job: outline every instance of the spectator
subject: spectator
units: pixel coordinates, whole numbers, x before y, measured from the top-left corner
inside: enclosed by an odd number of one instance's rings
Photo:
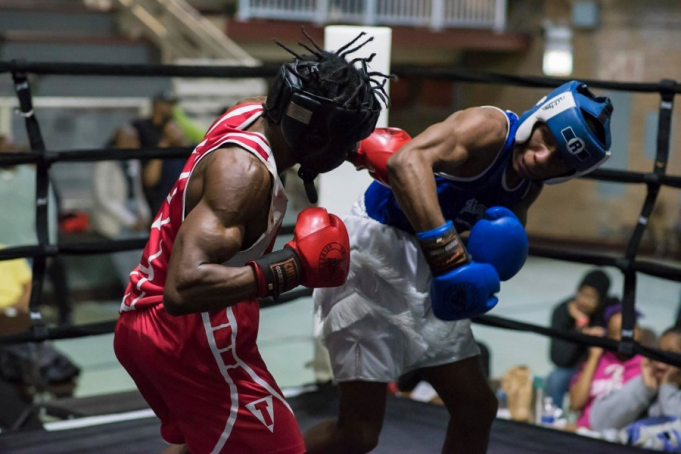
[[[163,146],[161,143],[167,123],[171,121],[173,117],[173,112],[176,106],[177,99],[170,89],[157,93],[152,99],[152,109],[149,117],[138,119],[130,123],[137,136],[137,147],[158,147]],[[147,202],[150,207],[153,205],[155,187],[146,184],[144,180],[144,192]],[[147,173],[148,167],[156,165],[160,167],[160,161],[152,159],[150,160],[141,160],[143,174]]]
[[[28,314],[29,310],[29,304],[32,287],[31,285],[32,275],[31,269],[27,260],[23,258],[18,259],[0,260],[0,288],[0,312],[10,317],[14,317],[18,314]],[[9,335],[4,328],[0,335]],[[0,245],[0,249],[6,246]]]
[[[603,310],[608,302],[608,293],[610,286],[610,280],[606,273],[598,269],[593,269],[584,275],[577,289],[577,293],[557,305],[552,312],[551,327],[557,330],[572,332],[580,332],[589,327],[604,327]],[[578,363],[586,357],[587,347],[566,341],[552,338],[550,342],[550,359],[557,367],[547,376],[546,392],[560,408],[569,389],[570,382],[577,369]]]
[[[576,422],[576,426],[590,428],[590,412],[594,401],[622,388],[624,384],[641,374],[641,364],[643,357],[639,355],[629,356],[604,350],[598,347],[589,347],[587,360],[583,363],[578,373],[574,376],[570,389],[570,409],[581,413]],[[616,340],[621,339],[622,315],[622,304],[608,306],[604,312],[604,316],[607,323],[607,337]],[[602,329],[601,327],[592,327],[583,329],[583,333],[591,335],[599,335]],[[639,340],[641,333],[640,328],[635,325],[634,340]],[[635,317],[640,318],[638,311]]]
[[[149,117],[136,120],[130,123],[136,132],[138,141],[140,147],[157,147],[163,135],[163,130],[167,122],[171,120],[173,116],[173,111],[176,105],[177,99],[171,91],[164,91],[155,95],[152,99],[152,111]]]
[[[128,160],[126,161],[100,161],[95,164],[93,175],[93,182],[94,208],[92,214],[93,226],[96,232],[110,239],[127,239],[146,236],[150,223],[151,216],[142,188],[141,166],[139,160]],[[141,252],[136,250],[115,253],[111,256],[122,285],[126,285],[129,279],[130,270],[136,267],[141,256]],[[116,148],[137,148],[139,144],[134,130],[129,126],[125,126],[116,131],[110,145]]]
[[[150,117],[136,120],[131,124],[137,134],[138,146],[143,147],[180,147],[195,146],[202,140],[206,130],[193,122],[177,104],[177,99],[171,91],[164,91],[157,94],[152,100],[152,112]],[[181,172],[186,158],[170,158],[168,159],[151,159],[142,161],[144,193],[151,211],[152,215],[156,213]]]
[[[153,159],[146,162],[142,176],[143,184],[152,215],[157,213],[171,189],[180,175],[187,159],[181,158],[167,158],[165,159]],[[172,120],[167,122],[163,129],[162,136],[158,146],[163,148],[168,147],[186,147],[190,145],[184,133],[179,124]]]
[[[50,343],[37,345],[33,344],[16,344],[0,346],[0,413],[0,429],[41,428],[40,422],[37,414],[31,406],[31,400],[36,391],[56,382],[69,383],[68,392],[72,393],[76,385],[75,380],[81,370],[55,349]],[[30,327],[29,304],[32,289],[31,282],[32,274],[27,260],[23,258],[0,261],[0,332],[0,336],[8,336],[24,332]]]
[[[602,431],[608,429],[621,429],[641,418],[667,416],[681,418],[681,372],[678,367],[645,358],[641,362],[641,374],[628,382],[620,389],[596,400],[593,404],[590,416],[590,423],[593,430]],[[659,340],[659,349],[675,353],[681,353],[681,327],[671,327],[662,334]]]

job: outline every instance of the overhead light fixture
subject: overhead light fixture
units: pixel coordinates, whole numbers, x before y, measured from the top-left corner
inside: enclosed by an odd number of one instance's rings
[[[544,25],[544,38],[543,73],[549,76],[568,76],[572,74],[573,68],[572,37],[572,32],[569,26],[565,25],[554,25],[551,21],[546,21]]]

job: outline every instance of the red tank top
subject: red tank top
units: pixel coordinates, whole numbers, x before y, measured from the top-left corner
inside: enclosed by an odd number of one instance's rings
[[[262,104],[241,104],[230,109],[212,124],[203,140],[194,150],[183,167],[183,171],[156,215],[152,224],[148,242],[145,248],[139,266],[132,271],[121,306],[121,312],[153,306],[162,303],[164,287],[173,243],[185,216],[186,189],[194,169],[201,159],[218,148],[228,145],[236,145],[251,153],[263,161],[274,178],[267,230],[249,250],[241,251],[224,264],[230,266],[240,266],[270,251],[286,210],[287,198],[274,161],[269,143],[265,136],[259,133],[243,131],[260,117],[262,112]]]

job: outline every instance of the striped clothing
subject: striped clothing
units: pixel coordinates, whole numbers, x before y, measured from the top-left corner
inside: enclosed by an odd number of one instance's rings
[[[287,200],[267,139],[260,133],[243,131],[260,117],[263,107],[259,104],[244,104],[231,109],[213,123],[202,142],[198,145],[188,159],[178,180],[173,187],[155,217],[152,225],[148,243],[144,250],[139,266],[132,271],[129,284],[126,290],[121,307],[121,312],[147,307],[162,303],[163,293],[173,243],[185,215],[186,189],[193,170],[204,157],[218,148],[230,145],[236,145],[247,150],[263,161],[276,180],[273,189],[267,234],[248,250],[240,252],[227,263],[231,265],[243,265],[248,261],[261,256],[271,247],[285,213]]]
[[[224,265],[239,266],[270,251],[284,215],[287,201],[267,139],[261,134],[244,130],[254,123],[263,112],[260,104],[243,104],[233,108],[217,119],[187,161],[179,178],[155,217],[148,242],[139,265],[131,274],[122,304],[114,342],[116,355],[161,421],[161,434],[167,442],[177,444],[186,443],[191,453],[261,453],[300,454],[306,450],[293,413],[263,361],[256,345],[259,323],[259,304],[254,298],[220,310],[174,317],[169,315],[162,305],[164,287],[173,243],[185,215],[187,185],[197,164],[212,151],[228,145],[235,145],[260,158],[274,177],[267,230],[252,247],[235,255]]]

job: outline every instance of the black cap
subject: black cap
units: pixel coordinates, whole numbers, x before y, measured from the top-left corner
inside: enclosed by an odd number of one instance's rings
[[[596,289],[600,296],[601,301],[606,298],[609,290],[610,284],[610,279],[606,273],[600,270],[593,270],[586,274],[580,283],[579,288],[586,286],[592,287]]]
[[[178,99],[175,95],[172,90],[165,90],[156,94],[152,99],[155,102],[160,102],[177,103]]]

